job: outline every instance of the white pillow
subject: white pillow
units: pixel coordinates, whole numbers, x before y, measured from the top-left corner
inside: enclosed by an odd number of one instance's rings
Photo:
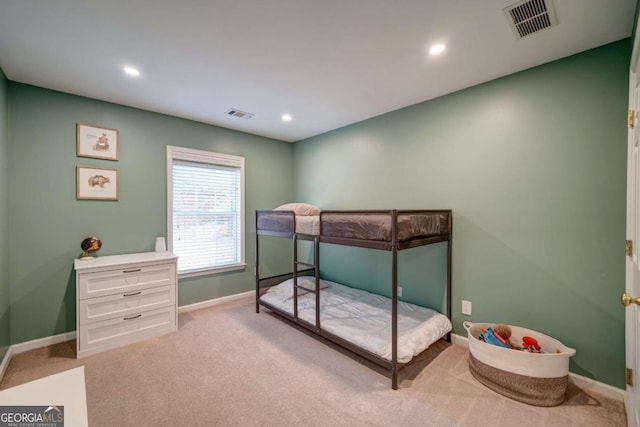
[[[306,216],[315,216],[319,215],[321,210],[316,206],[305,203],[289,203],[277,207],[272,210],[279,211],[294,211],[295,215]]]

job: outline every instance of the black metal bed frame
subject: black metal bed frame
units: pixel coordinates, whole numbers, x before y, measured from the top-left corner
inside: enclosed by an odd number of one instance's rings
[[[451,320],[452,311],[451,284],[452,256],[452,210],[377,210],[355,211],[323,211],[320,215],[320,235],[299,234],[295,232],[295,213],[290,211],[257,210],[256,215],[255,279],[256,289],[256,314],[262,305],[285,319],[306,329],[390,371],[393,390],[398,389],[398,372],[418,358],[417,356],[407,363],[399,363],[397,359],[398,325],[397,315],[398,291],[398,251],[445,241],[447,242],[446,316]],[[390,361],[379,356],[322,329],[320,321],[320,286],[319,255],[320,243],[342,245],[392,251],[392,314],[392,356]],[[327,236],[322,235],[322,216],[324,214],[388,214],[391,218],[391,241],[376,241]],[[315,325],[298,318],[298,292],[293,290],[293,315],[270,304],[260,300],[261,290],[274,286],[292,277],[296,286],[298,276],[315,276],[315,290],[311,291],[316,294],[315,315]],[[293,272],[286,274],[260,279],[259,248],[259,235],[288,238],[293,240]],[[448,219],[448,229],[446,234],[412,239],[405,241],[398,241],[398,216],[404,214],[417,214],[420,213],[445,213]],[[260,229],[258,225],[261,214],[278,215],[290,222],[285,230],[277,231]],[[314,245],[314,264],[297,261],[297,240],[312,241]],[[445,340],[450,342],[452,333],[447,333]],[[298,271],[298,266],[308,267]]]

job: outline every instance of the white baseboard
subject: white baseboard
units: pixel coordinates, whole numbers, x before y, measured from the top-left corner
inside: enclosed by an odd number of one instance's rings
[[[255,290],[254,290],[232,295],[209,300],[196,303],[184,306],[178,306],[178,312],[179,314],[214,306],[224,303],[241,299],[246,298],[250,296],[255,296]]]
[[[621,401],[624,401],[626,397],[626,391],[592,379],[570,372],[569,373],[569,381],[571,382],[579,388],[585,391],[591,391],[605,397]]]
[[[57,335],[15,344],[9,347],[0,365],[0,381],[2,381],[11,359],[15,355],[31,350],[52,345],[71,340],[75,340],[76,336],[75,330]]]
[[[19,354],[31,350],[52,345],[71,340],[75,340],[76,336],[76,331],[71,331],[61,334],[52,336],[34,340],[12,345],[11,348],[13,354]]]
[[[590,391],[605,397],[620,401],[624,401],[626,396],[625,390],[617,388],[577,374],[569,372],[569,381],[576,385],[579,388],[585,391]],[[452,333],[451,337],[453,344],[460,345],[468,348],[468,339],[469,338]]]
[[[463,336],[462,336],[452,333],[451,336],[451,340],[453,344],[460,345],[468,348],[468,338]]]
[[[12,352],[12,346],[10,346],[7,350],[3,359],[1,363],[0,364],[0,382],[1,382],[7,369],[13,353]]]

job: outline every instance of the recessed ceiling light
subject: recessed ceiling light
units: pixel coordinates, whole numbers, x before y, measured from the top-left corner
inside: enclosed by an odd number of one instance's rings
[[[293,121],[292,120],[292,116],[289,114],[286,113],[281,116],[282,121],[287,122]]]
[[[126,66],[123,69],[124,72],[128,75],[133,77],[137,77],[140,76],[140,71],[137,69],[132,67]]]
[[[432,55],[438,55],[445,51],[446,50],[446,46],[443,44],[435,44],[430,47],[429,52]]]

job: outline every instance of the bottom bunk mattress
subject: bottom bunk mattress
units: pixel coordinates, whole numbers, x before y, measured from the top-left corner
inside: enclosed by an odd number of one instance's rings
[[[389,361],[392,357],[391,328],[391,299],[362,290],[348,287],[331,281],[321,280],[320,301],[320,320],[322,329],[354,344]],[[397,361],[402,364],[407,362],[452,330],[452,326],[448,318],[442,314],[427,308],[404,302],[398,301],[398,344]],[[293,314],[293,278],[270,288],[261,296],[260,300],[289,314]],[[315,294],[299,288],[298,293],[298,318],[315,325]],[[307,277],[298,277],[298,285],[315,290],[315,279]]]

